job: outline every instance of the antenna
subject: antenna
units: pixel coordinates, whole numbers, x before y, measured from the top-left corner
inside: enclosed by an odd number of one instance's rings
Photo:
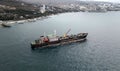
[[[45,38],[46,34],[44,31],[44,36]]]
[[[56,30],[54,30],[54,36],[58,35],[57,34]]]

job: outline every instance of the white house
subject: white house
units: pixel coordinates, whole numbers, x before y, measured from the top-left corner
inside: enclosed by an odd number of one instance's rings
[[[44,4],[41,8],[40,6],[40,11],[41,13],[45,13],[46,11],[46,6]]]

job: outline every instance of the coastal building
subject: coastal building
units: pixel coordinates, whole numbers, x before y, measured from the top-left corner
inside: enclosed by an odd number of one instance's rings
[[[74,4],[70,4],[70,7],[73,8],[75,7]]]
[[[2,19],[1,21],[0,19],[0,26],[3,22]]]
[[[0,5],[0,8],[5,8],[7,6],[3,5]]]
[[[25,17],[21,16],[20,15],[20,19],[23,19]]]
[[[2,8],[10,10],[16,10],[16,7],[13,7],[4,5],[0,5],[0,8]]]
[[[52,7],[46,6],[46,11],[52,11],[53,13],[54,9],[53,7]]]
[[[46,11],[46,6],[44,5],[43,4],[41,8],[40,6],[40,11],[41,13],[45,13]]]
[[[84,6],[79,6],[79,9],[84,11],[88,9]]]
[[[20,4],[23,6],[26,4],[22,3]]]

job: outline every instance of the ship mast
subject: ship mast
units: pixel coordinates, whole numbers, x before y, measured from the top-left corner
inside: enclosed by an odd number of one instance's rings
[[[58,35],[57,34],[56,30],[54,30],[54,36]]]

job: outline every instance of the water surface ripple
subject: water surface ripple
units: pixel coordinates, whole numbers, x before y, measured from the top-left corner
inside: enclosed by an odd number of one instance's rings
[[[120,19],[119,21],[120,16],[120,12],[110,12],[106,13],[68,13],[56,15],[44,20],[39,20],[35,22],[22,24],[16,24],[11,28],[0,28],[0,71],[119,71],[120,69],[120,37],[119,39],[120,33]],[[77,43],[63,46],[55,47],[57,48],[40,49],[32,51],[30,47],[30,42],[35,40],[36,39],[45,32],[47,33],[45,34],[51,34],[56,29],[58,35],[62,35],[70,28],[73,30],[69,33],[71,34],[75,34],[81,32],[88,32],[89,34],[87,38],[87,41],[82,43]]]

